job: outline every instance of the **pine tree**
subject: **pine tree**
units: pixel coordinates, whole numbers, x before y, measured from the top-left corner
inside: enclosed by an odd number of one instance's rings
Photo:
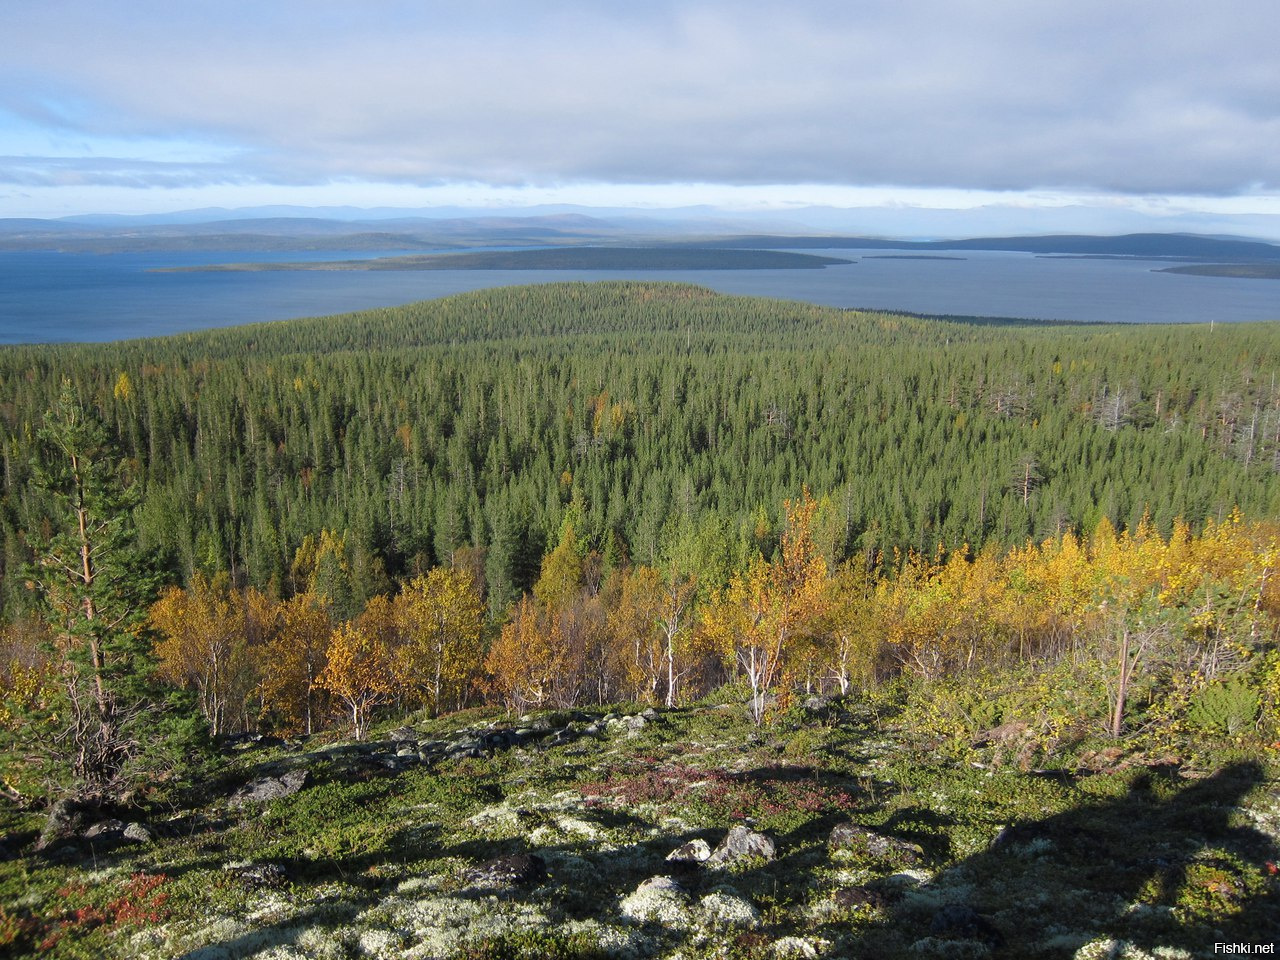
[[[55,692],[31,725],[40,742],[46,784],[68,788],[77,801],[101,801],[120,794],[145,774],[150,778],[185,759],[200,726],[189,704],[167,693],[154,679],[145,616],[156,585],[137,549],[131,511],[138,500],[101,422],[78,401],[66,380],[38,435],[42,454],[34,465],[35,480],[51,499],[50,534],[39,550],[28,580],[38,596],[52,639],[51,657],[59,679]]]

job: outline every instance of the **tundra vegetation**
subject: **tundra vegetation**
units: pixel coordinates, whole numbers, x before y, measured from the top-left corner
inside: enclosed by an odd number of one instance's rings
[[[0,946],[19,956],[353,957],[1202,956],[1218,941],[1266,941],[1278,924],[1276,751],[1280,738],[1280,523],[1280,330],[1268,325],[1128,328],[934,320],[726,297],[686,285],[609,283],[489,291],[386,311],[95,347],[14,348],[0,353],[3,483],[0,664]]]

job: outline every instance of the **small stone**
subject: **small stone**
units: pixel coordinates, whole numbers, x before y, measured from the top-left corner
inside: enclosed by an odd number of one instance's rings
[[[263,778],[241,787],[231,798],[230,802],[233,807],[241,806],[247,803],[262,803],[290,796],[300,791],[309,780],[308,770],[301,769],[287,772],[281,776]]]
[[[154,836],[151,830],[142,823],[132,822],[123,828],[123,837],[127,840],[138,843],[149,844],[154,842]]]
[[[125,826],[122,821],[115,819],[106,819],[89,826],[82,834],[83,838],[90,840],[115,839],[119,837]]]
[[[703,863],[712,857],[712,851],[708,843],[700,837],[682,845],[671,852],[665,859],[670,862],[686,862]]]
[[[768,836],[753,831],[742,825],[732,827],[725,838],[711,855],[707,862],[711,864],[722,864],[749,857],[758,857],[771,861],[776,857],[776,846]]]

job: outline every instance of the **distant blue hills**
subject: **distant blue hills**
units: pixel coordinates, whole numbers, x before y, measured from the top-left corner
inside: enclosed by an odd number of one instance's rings
[[[711,208],[684,208],[652,212],[610,208],[540,207],[500,213],[454,208],[422,210],[340,207],[309,208],[279,206],[232,210],[217,208],[156,215],[89,215],[56,219],[0,218],[0,249],[103,252],[195,250],[438,250],[528,246],[661,244],[724,249],[874,249],[920,251],[1008,251],[1060,256],[1149,258],[1224,263],[1280,261],[1280,245],[1250,239],[1182,233],[1131,233],[1113,236],[1074,234],[1032,235],[933,240],[907,240],[818,232],[774,221],[761,233],[759,220],[735,219]]]

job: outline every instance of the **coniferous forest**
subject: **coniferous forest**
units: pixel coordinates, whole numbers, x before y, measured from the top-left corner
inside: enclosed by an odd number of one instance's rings
[[[1126,752],[1146,763],[1204,763],[1210,749],[1263,755],[1280,735],[1280,587],[1280,328],[1273,324],[1107,326],[869,313],[722,295],[691,285],[608,282],[496,289],[391,309],[103,345],[18,347],[0,351],[0,536],[0,732],[6,802],[32,811],[52,801],[129,806],[159,791],[174,798],[217,767],[218,750],[250,737],[368,736],[381,725],[471,711],[525,720],[512,743],[535,736],[530,711],[734,706],[752,729],[791,730],[780,756],[831,748],[856,715],[894,723],[953,764],[1104,768]],[[659,803],[688,801],[692,790],[644,781],[644,758],[626,776],[573,786],[591,803],[637,790]],[[59,918],[0,908],[0,942],[32,948],[70,935]],[[853,796],[816,785],[799,808],[817,816],[848,812]],[[629,720],[560,713],[564,742]],[[533,956],[551,947],[497,942],[466,956]],[[1221,867],[1241,890],[1262,890],[1262,865]],[[759,796],[734,808],[765,819],[778,813]],[[484,737],[445,758],[461,762],[484,755]],[[829,743],[804,726],[822,715]],[[858,916],[884,921],[873,897]]]

